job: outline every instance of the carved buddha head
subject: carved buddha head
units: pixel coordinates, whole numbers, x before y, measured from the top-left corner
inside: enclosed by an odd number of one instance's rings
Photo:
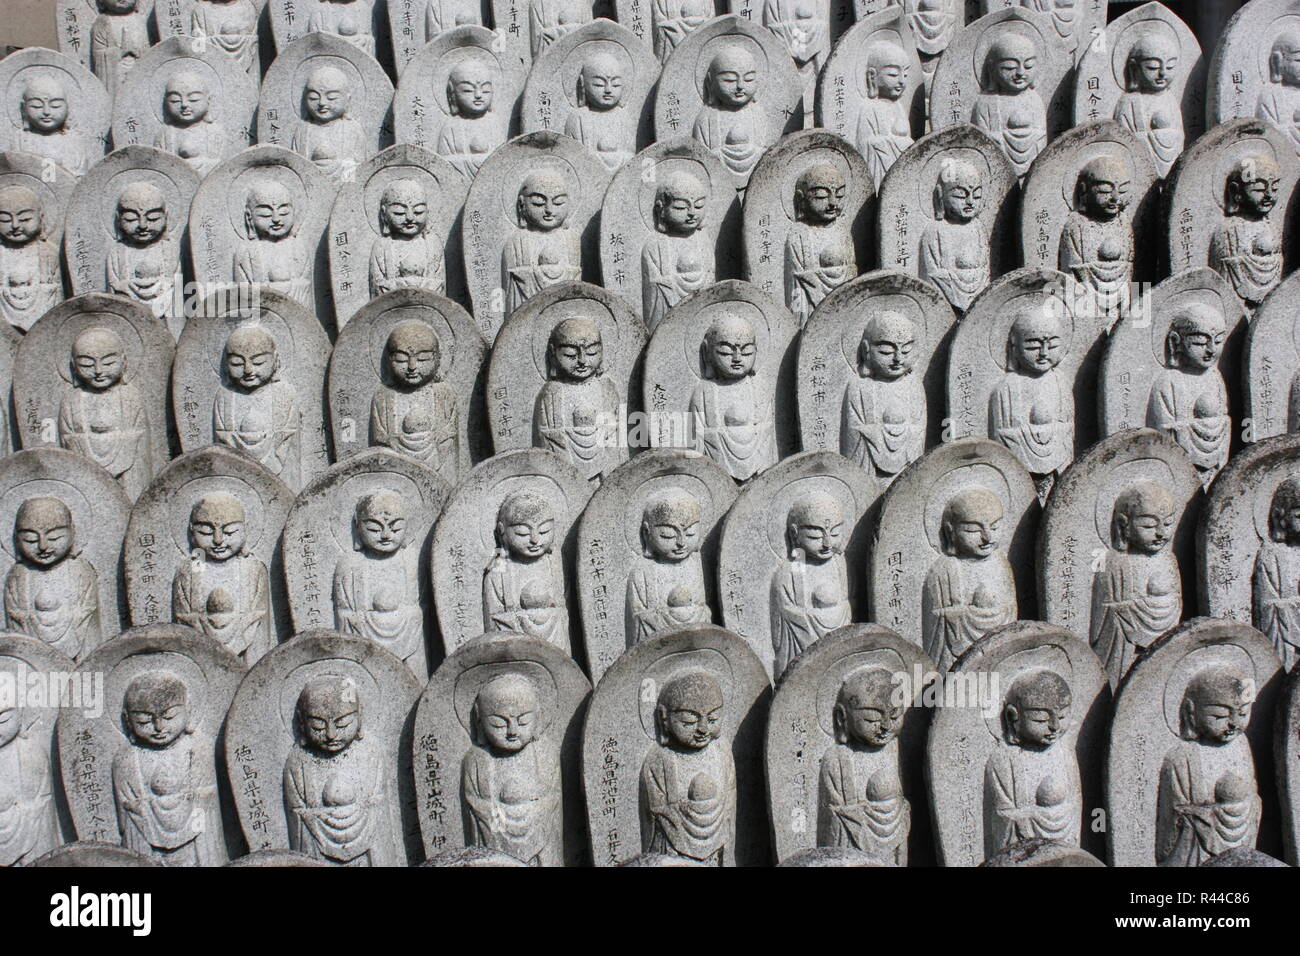
[[[869,748],[882,747],[897,736],[905,709],[895,698],[896,684],[893,673],[882,667],[866,667],[853,672],[846,677],[839,689],[833,709],[833,724],[836,742]]]
[[[1117,551],[1139,554],[1156,554],[1170,544],[1176,529],[1177,513],[1176,504],[1169,490],[1159,483],[1142,481],[1129,486],[1114,501],[1111,528],[1112,545]]]
[[[194,72],[183,70],[173,73],[168,79],[165,86],[163,106],[164,120],[171,126],[187,127],[203,121],[208,118],[210,107],[210,91],[204,78]]]
[[[21,116],[24,129],[42,135],[56,134],[64,130],[69,118],[69,106],[63,84],[51,76],[35,76],[28,80],[23,89],[21,103]]]
[[[192,506],[189,522],[189,543],[194,552],[199,553],[208,561],[223,562],[244,553],[247,537],[245,508],[238,497],[224,492],[216,492],[203,497]]]
[[[656,190],[653,211],[655,227],[658,232],[676,236],[690,236],[702,228],[707,211],[708,190],[696,177],[681,170],[672,170],[662,178]]]
[[[1040,305],[1021,307],[1012,323],[1008,338],[1007,368],[1034,377],[1043,375],[1057,367],[1067,352],[1068,347],[1062,331],[1062,323],[1053,309]]]
[[[1173,317],[1166,338],[1166,363],[1170,367],[1193,373],[1204,372],[1215,365],[1222,350],[1227,333],[1225,318],[1220,310],[1202,303],[1191,303],[1182,307]]]
[[[759,71],[753,56],[748,49],[738,44],[728,44],[721,47],[711,60],[707,69],[704,84],[704,100],[706,104],[724,110],[735,111],[743,108],[755,100],[759,82]]]
[[[253,392],[275,379],[280,367],[280,361],[274,336],[260,326],[245,326],[235,329],[227,338],[224,348],[222,365],[227,379],[231,386],[247,392]]]
[[[535,231],[549,232],[562,227],[567,219],[570,209],[570,190],[567,178],[559,169],[545,168],[527,174],[520,187],[516,205],[518,225],[523,228]]]
[[[680,563],[699,551],[702,541],[702,513],[698,500],[686,490],[675,489],[650,500],[644,508],[640,531],[640,539],[643,556],[662,563]]]
[[[897,44],[887,41],[879,41],[870,45],[866,53],[865,84],[868,98],[895,101],[899,100],[907,89],[908,79],[908,61],[905,51]]]
[[[15,517],[14,536],[17,555],[25,564],[38,569],[49,569],[59,564],[75,551],[75,530],[71,511],[62,500],[52,497],[36,497],[25,500],[18,509]]]
[[[1042,668],[1027,671],[1017,676],[1006,693],[1002,714],[1003,733],[1006,743],[1029,750],[1047,750],[1066,733],[1070,725],[1071,691],[1066,681],[1054,670]]]
[[[540,494],[525,489],[514,492],[504,498],[498,510],[494,533],[498,553],[507,554],[515,560],[527,562],[534,561],[552,552],[554,544],[555,524],[554,510],[550,502]]]
[[[933,194],[936,219],[958,224],[970,223],[979,215],[983,204],[983,184],[979,171],[970,163],[960,159],[950,157],[942,161]]]
[[[519,753],[537,738],[539,700],[536,688],[531,680],[522,674],[506,673],[495,677],[486,682],[479,691],[472,708],[471,726],[475,732],[475,743],[501,754]]]
[[[858,371],[860,376],[883,381],[896,381],[911,373],[916,361],[916,334],[912,322],[900,312],[885,310],[873,314],[866,324],[858,350]]]
[[[304,86],[303,97],[303,108],[306,118],[314,123],[325,124],[346,117],[349,108],[352,92],[348,76],[339,68],[329,65],[317,67],[311,71]]]
[[[0,242],[7,246],[15,248],[25,246],[40,237],[44,228],[44,218],[40,199],[34,191],[23,185],[10,185],[0,188]]]
[[[706,331],[701,343],[701,365],[704,378],[728,382],[738,381],[755,374],[755,365],[757,353],[756,335],[751,323],[739,314],[724,312],[715,318]]]
[[[990,45],[983,67],[980,86],[983,93],[993,93],[1005,95],[1017,95],[1033,88],[1039,52],[1034,42],[1027,37],[1017,33],[1005,31]]]
[[[428,201],[422,184],[412,179],[398,179],[387,186],[381,196],[379,221],[381,234],[386,237],[409,239],[424,234],[427,224]]]
[[[603,374],[603,344],[600,329],[592,319],[576,317],[563,320],[554,327],[549,337],[546,355],[547,378],[576,384],[584,382]]]
[[[983,560],[993,555],[999,549],[1004,509],[1001,499],[993,492],[983,487],[967,488],[953,496],[945,505],[941,520],[940,536],[941,548],[944,554],[971,560]]]
[[[838,499],[823,492],[812,492],[795,500],[789,510],[786,523],[786,545],[790,559],[815,564],[824,564],[844,551],[845,517]]]
[[[1300,31],[1292,30],[1285,30],[1273,41],[1269,58],[1269,79],[1273,83],[1294,87],[1300,87]]]
[[[624,86],[623,67],[618,57],[608,52],[598,52],[587,58],[581,67],[577,82],[577,105],[599,112],[605,112],[622,106]]]
[[[138,247],[145,247],[159,240],[166,232],[168,221],[168,213],[165,193],[154,184],[142,181],[128,184],[122,191],[117,201],[114,225],[115,233],[122,241]]]
[[[839,169],[831,163],[817,163],[805,170],[796,180],[794,192],[794,204],[795,216],[798,221],[816,225],[827,225],[839,219],[843,212],[847,193],[846,183]]]
[[[74,338],[71,353],[71,370],[77,386],[96,392],[104,392],[118,384],[124,377],[126,370],[126,351],[120,336],[112,329],[96,326],[84,330]]]
[[[1105,222],[1115,220],[1128,206],[1132,175],[1128,163],[1115,155],[1102,155],[1092,159],[1081,168],[1076,182],[1074,200],[1075,209],[1094,221]]]
[[[1269,532],[1271,540],[1292,545],[1300,545],[1300,477],[1294,476],[1286,479],[1279,484],[1274,492],[1271,503],[1269,521]]]
[[[1235,667],[1225,664],[1215,664],[1198,671],[1188,683],[1180,707],[1180,736],[1186,740],[1191,740],[1214,746],[1227,744],[1245,732],[1249,725],[1252,707],[1256,696],[1255,682]]]
[[[701,751],[721,736],[724,702],[721,688],[715,677],[703,671],[694,671],[674,678],[664,685],[658,694],[655,712],[656,735],[660,745],[688,751]]]
[[[415,389],[437,380],[440,362],[440,343],[432,327],[421,321],[411,320],[397,324],[389,334],[384,347],[384,367],[391,382],[395,387],[403,389]]]
[[[192,722],[187,687],[181,679],[168,671],[148,671],[137,676],[130,682],[124,694],[122,716],[123,723],[130,737],[141,745],[156,749],[167,748],[183,735],[193,733],[195,728]]]
[[[469,57],[460,61],[449,71],[446,94],[450,115],[471,119],[481,118],[492,109],[496,71],[491,64],[482,58]]]
[[[1227,215],[1259,220],[1268,216],[1277,203],[1280,187],[1281,172],[1276,160],[1269,154],[1256,154],[1243,157],[1230,170],[1225,183],[1225,199],[1224,210]]]
[[[378,557],[386,557],[400,551],[406,544],[408,510],[401,493],[388,489],[381,489],[360,498],[355,506],[353,520],[354,549]]]
[[[351,678],[338,675],[318,675],[307,682],[300,693],[297,703],[297,715],[305,746],[325,756],[330,756],[343,752],[355,741],[362,738],[362,710],[357,686]]]
[[[295,216],[294,197],[285,185],[268,179],[251,186],[245,201],[245,231],[247,238],[269,241],[279,241],[293,234],[295,227]]]
[[[1180,52],[1176,39],[1161,32],[1148,32],[1139,37],[1130,49],[1124,68],[1125,91],[1129,92],[1158,93],[1168,89],[1174,80]]]

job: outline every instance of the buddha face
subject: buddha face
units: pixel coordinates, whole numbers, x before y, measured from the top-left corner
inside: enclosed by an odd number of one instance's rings
[[[894,682],[891,674],[883,668],[874,667],[849,675],[841,687],[834,706],[834,722],[841,742],[874,748],[883,746],[896,737],[905,709],[894,701]]]
[[[173,75],[167,82],[164,97],[164,107],[165,119],[173,125],[185,127],[202,121],[206,118],[210,108],[210,94],[206,83],[194,73],[182,71]]]
[[[497,540],[516,560],[534,561],[551,552],[554,543],[555,525],[554,512],[549,502],[539,495],[529,492],[520,492],[506,498],[499,508],[496,527]]]
[[[46,135],[56,133],[64,129],[68,118],[68,102],[61,83],[47,77],[32,80],[25,86],[22,98],[22,118],[28,129],[37,133]]]
[[[404,546],[407,529],[407,509],[400,494],[387,489],[361,498],[356,507],[354,521],[357,535],[363,550],[378,556],[386,556],[397,553]]]
[[[898,101],[906,91],[908,79],[908,68],[906,55],[900,47],[890,42],[879,42],[870,47],[867,54],[866,77],[866,85],[869,96],[890,101]]]
[[[1125,491],[1115,501],[1115,520],[1118,537],[1130,553],[1155,554],[1164,549],[1173,538],[1177,519],[1176,505],[1170,492],[1160,484],[1141,481]]]
[[[479,730],[490,748],[501,753],[515,753],[521,751],[536,739],[538,708],[537,692],[531,681],[522,675],[506,674],[488,681],[479,692],[474,707]]]
[[[685,236],[693,234],[702,227],[707,209],[708,193],[704,186],[694,177],[684,173],[667,176],[657,192],[654,209],[656,221],[661,231],[671,235]]]
[[[699,550],[702,531],[701,527],[702,517],[698,501],[689,493],[677,492],[651,502],[644,510],[641,533],[642,542],[647,556],[658,562],[677,563],[684,561]]]
[[[916,362],[915,333],[912,323],[904,316],[896,312],[885,312],[872,317],[866,327],[860,348],[868,374],[871,378],[883,381],[896,381],[911,373]]]
[[[351,92],[348,77],[339,69],[327,66],[318,68],[310,74],[304,87],[303,102],[308,119],[323,124],[342,118],[347,114],[350,102]]]
[[[1169,334],[1170,349],[1178,367],[1191,372],[1205,371],[1216,364],[1226,338],[1226,325],[1223,315],[1217,310],[1206,306],[1188,307],[1188,308],[1174,319]]]
[[[1256,693],[1253,682],[1231,666],[1217,665],[1197,673],[1189,683],[1182,703],[1182,723],[1191,736],[1202,743],[1217,746],[1227,744],[1241,735],[1248,727]]]
[[[796,206],[803,220],[816,225],[825,225],[836,221],[843,213],[847,190],[846,184],[839,170],[831,164],[818,164],[802,174],[796,183]]]
[[[1080,172],[1080,187],[1082,194],[1083,211],[1092,219],[1102,221],[1114,221],[1128,206],[1131,175],[1125,164],[1115,157],[1103,156],[1090,161]]]
[[[388,186],[382,195],[380,207],[381,218],[388,234],[401,238],[412,238],[423,233],[427,223],[427,200],[421,185],[413,180],[398,180]]]
[[[1135,87],[1135,91],[1146,93],[1159,93],[1169,88],[1173,81],[1178,61],[1178,46],[1168,38],[1154,35],[1141,38],[1131,49],[1127,65],[1130,84]]]
[[[655,709],[661,735],[666,737],[666,743],[684,750],[702,750],[721,735],[724,701],[719,683],[709,674],[693,673],[671,680],[661,692]]]
[[[1037,63],[1037,49],[1031,40],[1017,34],[1006,34],[995,42],[989,52],[986,62],[991,68],[991,76],[996,92],[1013,95],[1024,92],[1033,86]]]
[[[118,384],[124,375],[126,359],[124,346],[117,333],[109,329],[96,327],[84,330],[74,340],[72,351],[72,366],[74,375],[80,385],[92,391],[103,392]]]
[[[295,213],[293,198],[288,189],[279,183],[269,182],[258,185],[251,189],[246,202],[246,216],[257,237],[269,241],[278,241],[290,235],[294,227]]]
[[[494,89],[494,71],[489,65],[477,60],[467,60],[450,71],[448,83],[448,100],[453,114],[472,119],[482,117],[491,109]]]
[[[202,553],[208,561],[223,562],[243,553],[247,538],[245,512],[242,502],[235,496],[222,493],[216,493],[202,498],[192,507],[189,525],[189,534],[191,546]]]
[[[952,498],[945,507],[942,523],[947,552],[963,559],[976,560],[986,559],[997,551],[1000,542],[1001,524],[1004,514],[1003,505],[997,495],[983,488],[975,488],[960,493]]]
[[[63,501],[50,497],[39,497],[26,500],[19,508],[16,515],[14,532],[16,546],[22,559],[30,565],[39,568],[50,568],[59,564],[70,554],[73,544],[73,520],[69,509]]]
[[[1229,175],[1228,188],[1231,203],[1242,214],[1248,218],[1259,219],[1266,218],[1276,205],[1280,188],[1280,170],[1276,161],[1269,155],[1256,155],[1244,159],[1237,164]]]
[[[1025,310],[1013,323],[1010,336],[1010,344],[1016,367],[1025,374],[1036,376],[1045,374],[1058,366],[1066,352],[1060,321],[1044,307]]]
[[[521,221],[525,228],[547,232],[560,228],[566,220],[569,213],[570,201],[567,179],[557,170],[544,170],[529,175],[520,188],[517,204]]]
[[[132,736],[141,744],[153,748],[160,749],[168,747],[190,729],[190,712],[186,687],[179,679],[170,674],[161,672],[148,672],[137,677],[128,685],[123,702],[123,719]]]
[[[749,104],[753,99],[758,88],[759,75],[754,59],[748,50],[740,46],[725,46],[713,57],[707,72],[706,81],[716,104],[723,109],[738,110]]]
[[[613,54],[602,53],[593,56],[585,62],[581,69],[579,81],[583,92],[583,101],[590,109],[601,112],[613,109],[619,105],[623,96],[624,79],[622,66],[617,58]]]
[[[1272,81],[1286,86],[1300,87],[1300,34],[1287,30],[1273,44],[1270,55],[1270,72]]]
[[[1013,683],[1006,697],[1003,715],[1009,741],[1025,749],[1045,751],[1065,734],[1070,725],[1071,694],[1065,681],[1054,671],[1043,669],[1019,676]]]
[[[147,246],[157,241],[166,231],[168,220],[165,195],[153,183],[132,183],[124,189],[119,198],[116,211],[116,229],[123,240],[139,247]]]
[[[584,382],[596,375],[603,363],[603,344],[600,331],[593,321],[586,319],[566,319],[556,325],[551,334],[548,346],[550,357],[558,378],[574,383]]]
[[[269,333],[259,327],[248,327],[234,330],[228,338],[225,345],[223,360],[224,369],[229,380],[233,385],[245,391],[255,391],[271,381],[279,367],[279,362],[275,340]]]
[[[787,538],[792,552],[799,552],[808,563],[823,564],[842,552],[845,519],[839,501],[828,495],[816,493],[802,498],[791,507],[787,520]]]
[[[725,314],[712,323],[705,335],[704,345],[707,358],[717,378],[729,381],[737,381],[753,373],[757,352],[755,332],[749,322],[737,315]]]
[[[326,674],[309,681],[300,694],[297,708],[300,723],[307,745],[318,752],[327,756],[344,752],[361,734],[361,708],[356,686],[350,679]]]
[[[951,176],[941,177],[940,184],[944,220],[956,223],[965,223],[974,220],[981,210],[983,201],[982,186],[977,171],[963,164],[956,168]]]
[[[409,388],[420,387],[433,380],[438,370],[440,358],[440,349],[434,330],[423,322],[412,321],[402,323],[395,327],[386,341],[384,356],[385,365],[392,379],[397,385]]]
[[[24,715],[22,708],[15,706],[0,705],[0,749],[6,747],[17,738],[22,728]]]
[[[0,190],[0,241],[11,247],[21,247],[35,240],[40,236],[43,226],[43,217],[39,199],[33,191],[24,186],[7,186]]]

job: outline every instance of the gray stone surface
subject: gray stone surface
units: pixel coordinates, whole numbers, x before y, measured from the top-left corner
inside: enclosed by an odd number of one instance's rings
[[[156,38],[157,34],[153,16],[154,0],[55,0],[55,15],[59,28],[58,40],[60,52],[79,61],[98,76],[111,93]]]
[[[553,453],[539,449],[519,449],[505,452],[479,464],[451,493],[436,526],[430,556],[434,596],[443,649],[448,655],[481,633],[510,631],[547,641],[580,660],[582,645],[574,567],[578,519],[594,488],[576,469]]]
[[[745,486],[723,520],[718,559],[718,597],[724,626],[745,638],[773,680],[779,679],[790,663],[830,633],[866,616],[866,595],[861,583],[865,575],[869,540],[879,486],[872,476],[834,452],[820,451],[793,455]]]
[[[80,176],[108,151],[112,99],[101,81],[73,56],[66,56],[43,48],[33,47],[14,52],[0,61],[0,88],[5,92],[5,116],[0,125],[0,150],[19,150],[49,159],[75,176]]]
[[[454,302],[426,290],[406,289],[387,293],[368,302],[341,331],[330,360],[328,396],[335,459],[341,461],[368,448],[382,446],[427,465],[451,486],[468,470],[470,463],[488,456],[482,397],[486,346],[468,314]]]
[[[781,865],[927,865],[933,862],[928,799],[922,772],[927,727],[932,717],[920,694],[935,665],[921,650],[886,627],[862,623],[834,630],[791,665],[778,685],[767,727],[765,758],[775,856]],[[834,862],[800,863],[799,858],[816,852],[848,857]]]
[[[458,868],[505,867],[525,867],[529,865],[501,852],[478,846],[443,851],[428,859],[419,866],[426,867],[454,867]]]
[[[980,866],[985,867],[1105,867],[1105,863],[1089,852],[1055,840],[1037,839],[1024,841],[1012,845],[987,858]]]
[[[35,867],[79,868],[92,867],[96,868],[111,867],[151,867],[164,865],[151,858],[118,845],[95,841],[74,841],[46,854],[28,865]]]
[[[251,670],[232,701],[226,728],[225,756],[241,827],[250,850],[291,849],[339,866],[405,866],[420,859],[420,841],[412,781],[410,716],[420,692],[420,684],[401,660],[365,638],[312,629],[277,647]]]
[[[12,386],[14,374],[14,362],[17,350],[22,338],[17,330],[6,322],[0,322],[0,454],[10,454],[17,448],[19,443],[16,417],[14,413],[15,407],[12,398]]]
[[[1194,866],[1219,853],[1239,847],[1274,851],[1277,840],[1277,808],[1271,754],[1274,709],[1281,682],[1280,664],[1266,637],[1248,625],[1199,617],[1161,638],[1139,661],[1117,695],[1108,751],[1106,795],[1108,859],[1113,866]],[[1205,807],[1197,828],[1178,808],[1192,803]]]
[[[74,708],[65,710],[57,729],[59,758],[68,802],[79,839],[118,843],[167,866],[220,866],[239,853],[240,841],[220,762],[222,723],[246,668],[243,663],[213,640],[182,626],[164,624],[127,630],[82,661],[78,674],[103,680],[103,706],[97,714]]]
[[[217,442],[249,456],[285,483],[295,493],[328,467],[328,437],[323,420],[326,368],[329,358],[329,340],[314,316],[299,303],[271,291],[262,291],[252,309],[213,296],[203,302],[202,313],[189,316],[178,344],[171,388],[172,406],[183,452]]]
[[[741,638],[719,627],[704,625],[654,637],[623,654],[599,684],[590,701],[583,731],[583,773],[590,840],[595,866],[617,865],[644,851],[699,860],[713,866],[768,865],[770,858],[762,763],[762,739],[772,692],[762,666]]]
[[[1068,0],[992,0],[978,0],[974,14],[978,16],[1006,7],[1017,6],[1048,15],[1055,31],[1075,62],[1080,62],[1091,44],[1106,27],[1108,12],[1108,3],[1104,0],[1079,5]]]
[[[71,174],[47,160],[31,154],[13,151],[0,153],[0,317],[10,327],[25,331],[46,311],[64,298],[64,284],[59,257],[65,211],[76,179]]]
[[[415,784],[420,812],[420,825],[426,856],[457,847],[480,847],[501,852],[533,866],[585,865],[588,856],[583,814],[581,760],[583,720],[591,687],[586,677],[564,650],[540,638],[499,632],[475,637],[447,658],[422,693],[413,721]]]
[[[1111,691],[1101,664],[1081,638],[1059,627],[1025,620],[994,631],[964,653],[947,678],[942,692],[952,700],[935,710],[927,743],[926,768],[936,827],[936,849],[942,866],[976,866],[992,855],[1026,839],[1051,839],[1100,853],[1102,837],[1091,827],[1102,804],[1102,767],[1105,733],[1111,714]]]
[[[137,626],[175,620],[207,635],[250,664],[292,633],[281,561],[280,536],[294,495],[286,486],[246,457],[219,446],[210,446],[179,457],[168,465],[132,508],[124,545],[125,587],[131,622]]]
[[[482,25],[490,22],[490,17],[485,16],[485,10],[491,5],[481,0],[386,0],[384,5],[388,22],[393,61],[399,76],[427,44],[443,33],[462,25]]]
[[[1200,864],[1203,867],[1252,868],[1265,867],[1285,867],[1289,865],[1277,858],[1250,848],[1238,847],[1221,853]]]
[[[1256,117],[1275,123],[1296,152],[1300,155],[1300,127],[1294,115],[1300,107],[1300,65],[1295,62],[1296,53],[1300,51],[1300,12],[1291,0],[1257,0],[1240,9],[1225,26],[1209,61],[1206,76],[1206,101],[1207,125],[1216,125],[1235,118]]]
[[[460,211],[465,199],[467,182],[450,164],[432,152],[410,144],[398,144],[370,157],[357,168],[353,180],[342,184],[330,215],[329,232],[330,277],[337,323],[340,329],[372,298],[398,289],[424,289],[465,302],[464,272],[461,257]]]
[[[426,681],[431,667],[427,639],[433,628],[429,595],[428,541],[450,487],[425,466],[384,449],[373,449],[336,464],[301,491],[285,521],[282,548],[286,587],[295,634],[325,627],[374,642],[405,662],[418,682]]]
[[[272,849],[253,852],[237,858],[226,864],[227,867],[282,868],[313,867],[329,867],[328,863],[291,850],[276,850]]]
[[[1032,479],[1008,448],[985,439],[968,438],[939,445],[905,470],[883,495],[868,575],[869,615],[925,649],[943,673],[973,642],[998,626],[1035,617],[1035,590],[1031,567],[1040,511]]]
[[[1088,639],[1109,675],[1112,685],[1117,687],[1137,656],[1157,638],[1195,610],[1196,603],[1194,531],[1201,504],[1199,477],[1185,454],[1169,436],[1146,428],[1121,431],[1092,446],[1060,480],[1045,508],[1039,539],[1037,573],[1042,618]]]
[[[201,52],[209,45],[255,80],[261,80],[259,38],[269,27],[269,17],[263,0],[168,0],[155,14],[160,35],[163,39],[180,35],[189,36],[193,42],[191,46]]]
[[[548,47],[566,34],[575,30],[593,18],[593,0],[490,0],[493,24],[505,31],[504,52],[528,67]]]
[[[492,153],[471,185],[464,209],[463,248],[467,282],[474,313],[487,340],[494,339],[504,319],[540,291],[563,281],[596,278],[598,263],[598,223],[601,201],[610,175],[595,153],[562,133],[540,132],[519,136]]]
[[[377,36],[384,21],[382,0],[308,0],[300,4],[294,0],[265,0],[269,10],[269,18],[278,58],[291,44],[312,33],[332,34],[343,39],[373,58],[377,51]]]
[[[1300,328],[1295,325],[1300,304],[1296,298],[1300,288],[1300,278],[1292,276],[1282,280],[1257,309],[1245,333],[1243,371],[1243,434],[1257,440],[1300,430],[1300,391],[1293,391],[1300,382]]]
[[[650,449],[610,474],[592,497],[579,522],[575,571],[590,676],[597,682],[625,651],[653,636],[692,625],[712,623],[718,619],[717,564],[722,519],[736,498],[736,485],[721,467],[694,453],[672,449]],[[603,852],[596,841],[598,863]]]
[[[652,0],[614,0],[615,20],[629,27],[640,41],[653,50],[658,60],[665,61],[687,35],[721,13],[725,4],[720,0],[680,0],[674,3]]]
[[[104,468],[119,481],[128,498],[133,502],[170,458],[167,414],[167,387],[175,345],[164,324],[135,302],[102,293],[92,293],[62,302],[39,319],[18,346],[14,379],[15,407],[20,410],[19,429],[23,448],[60,447],[79,453]]]
[[[0,460],[0,539],[0,574],[4,575],[5,630],[38,638],[80,664],[106,640],[117,634],[124,622],[119,571],[127,515],[132,505],[118,482],[99,466],[74,452],[53,448],[19,451]]]
[[[769,30],[778,37],[796,68],[802,99],[797,105],[807,126],[813,122],[815,87],[829,55],[835,36],[835,12],[844,12],[847,5],[833,0],[815,0],[811,3],[787,0],[726,0],[727,12],[738,15]]]
[[[1275,762],[1282,815],[1282,841],[1286,862],[1295,867],[1300,859],[1300,781],[1296,769],[1300,764],[1300,680],[1300,669],[1293,669],[1287,681],[1277,714],[1272,757]]]
[[[964,0],[874,0],[854,0],[853,7],[858,21],[895,5],[902,7],[913,33],[924,72],[927,93],[930,88],[940,55],[944,52],[964,25],[967,13]]]
[[[866,854],[855,850],[827,847],[811,847],[792,854],[776,866],[785,867],[873,867],[884,866]]]

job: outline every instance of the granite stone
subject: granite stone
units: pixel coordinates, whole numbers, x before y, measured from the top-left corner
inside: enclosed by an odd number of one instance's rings
[[[386,0],[384,6],[388,22],[393,61],[398,77],[427,44],[446,32],[462,25],[484,25],[491,21],[484,11],[491,5],[481,0]]]
[[[137,61],[158,38],[153,10],[156,0],[56,0],[54,13],[59,27],[58,41],[60,52],[75,59],[94,73],[112,94]]]
[[[51,161],[75,177],[83,174],[108,151],[112,98],[102,82],[73,57],[36,46],[14,52],[0,61],[0,89],[5,93],[5,116],[0,125],[0,150],[14,150],[34,154]]]
[[[1210,127],[1238,118],[1255,117],[1270,122],[1277,127],[1296,153],[1300,156],[1300,125],[1295,116],[1300,104],[1300,11],[1292,0],[1254,0],[1240,8],[1223,29],[1206,71],[1206,122]]]
[[[0,319],[10,328],[25,331],[45,312],[63,300],[65,287],[59,257],[65,213],[76,180],[71,174],[47,159],[23,152],[0,152]]]
[[[263,0],[167,0],[165,6],[155,11],[159,34],[164,39],[176,36],[187,36],[196,52],[202,53],[209,45],[255,81],[261,81],[259,40],[270,32],[269,12]]]
[[[1243,438],[1258,440],[1300,430],[1300,331],[1295,321],[1300,308],[1300,277],[1293,274],[1279,282],[1256,310],[1245,334],[1243,370]]]

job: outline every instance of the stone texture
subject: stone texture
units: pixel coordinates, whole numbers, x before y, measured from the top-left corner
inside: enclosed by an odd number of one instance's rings
[[[459,849],[442,851],[419,865],[425,867],[467,867],[471,868],[490,867],[527,867],[528,865],[507,854],[498,851],[477,846]]]
[[[1053,28],[1075,62],[1080,62],[1092,43],[1106,28],[1109,4],[1104,0],[1077,5],[1069,0],[986,0],[977,0],[975,15],[984,15],[1003,8],[1017,6],[1047,15],[1052,22]]]
[[[46,311],[64,298],[64,283],[59,260],[65,211],[75,183],[73,175],[48,160],[30,154],[15,151],[0,153],[0,214],[4,222],[0,239],[0,317],[9,327],[25,331]]]
[[[628,27],[638,39],[653,51],[659,61],[664,62],[679,44],[693,31],[723,12],[724,3],[719,0],[686,0],[673,4],[651,0],[614,0],[615,19]]]
[[[853,5],[857,22],[892,6],[901,6],[912,30],[925,75],[926,92],[930,89],[939,58],[962,28],[967,16],[966,4],[958,0],[858,0],[854,0]]]
[[[46,854],[28,865],[35,867],[81,868],[126,867],[151,867],[164,865],[149,857],[117,845],[98,841],[74,841]]]
[[[1274,857],[1246,847],[1238,847],[1219,854],[1200,864],[1203,867],[1252,868],[1263,867],[1288,867],[1286,863]]]
[[[1282,817],[1282,842],[1287,863],[1295,867],[1300,859],[1300,780],[1296,769],[1300,762],[1300,669],[1293,669],[1286,683],[1276,718],[1272,757],[1275,762]]]
[[[388,0],[384,5],[388,22],[393,61],[399,76],[424,47],[443,33],[462,25],[483,25],[491,21],[484,12],[489,5],[479,0]]]
[[[1020,842],[998,852],[981,863],[980,867],[1105,867],[1105,863],[1090,853],[1055,840],[1040,839]]]
[[[727,13],[738,15],[767,29],[778,37],[795,66],[802,95],[802,103],[796,105],[802,113],[805,125],[813,125],[815,87],[826,62],[837,34],[835,13],[846,14],[847,4],[833,0],[816,0],[812,3],[789,0],[726,0]]]
[[[81,176],[108,151],[111,104],[111,98],[101,81],[73,56],[66,56],[43,48],[34,47],[17,51],[0,61],[0,88],[5,91],[5,122],[0,123],[0,150],[17,150],[48,158],[74,176]]]
[[[119,0],[113,4],[100,0],[56,0],[54,14],[59,25],[58,44],[61,53],[79,61],[82,66],[91,70],[111,93],[156,38],[157,34],[153,12],[155,0]]]
[[[266,0],[277,56],[297,40],[314,33],[330,34],[342,38],[373,58],[384,45],[377,42],[385,25],[381,0],[316,0],[298,6],[294,0]]]
[[[1300,48],[1300,14],[1292,0],[1257,0],[1239,10],[1223,28],[1206,71],[1206,101],[1207,125],[1217,125],[1236,118],[1255,117],[1275,123],[1296,152],[1300,155],[1300,129],[1293,114],[1300,106],[1300,75],[1293,64],[1295,55]]]
[[[0,453],[7,455],[17,450],[18,440],[17,420],[14,412],[15,408],[12,396],[12,386],[14,374],[14,363],[18,347],[22,338],[19,332],[6,322],[0,322]]]
[[[261,80],[259,40],[269,27],[269,17],[265,5],[258,0],[168,0],[155,14],[160,36],[166,38],[182,35],[190,37],[199,53],[209,44],[255,80]]]
[[[226,864],[227,867],[282,868],[315,867],[329,867],[328,863],[291,850],[277,850],[273,849],[253,852],[237,858]]]
[[[1292,276],[1282,280],[1258,308],[1245,333],[1243,371],[1243,437],[1260,440],[1300,429],[1300,392],[1295,391],[1300,370],[1300,327],[1295,326],[1299,308],[1300,278]]]
[[[779,867],[877,867],[882,865],[866,854],[859,851],[828,847],[811,847],[794,853],[778,864]]]
[[[526,70],[549,46],[567,34],[593,19],[593,0],[490,0],[493,24],[505,30],[504,52],[524,65]]]

